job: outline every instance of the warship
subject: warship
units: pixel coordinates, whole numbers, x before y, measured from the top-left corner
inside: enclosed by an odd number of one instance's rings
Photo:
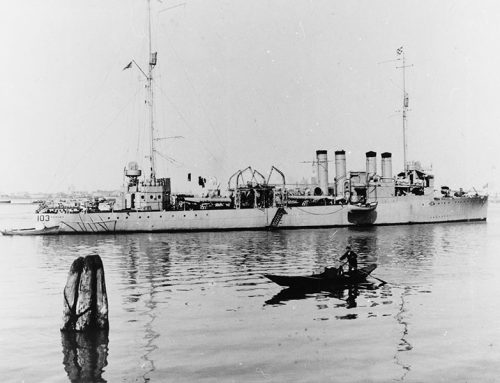
[[[433,176],[420,168],[418,163],[408,164],[406,172],[392,175],[392,157],[390,152],[381,153],[381,171],[378,175],[376,153],[372,151],[366,153],[366,170],[346,172],[346,159],[344,150],[335,151],[335,176],[332,183],[328,178],[328,159],[326,150],[317,150],[318,184],[312,188],[287,187],[285,175],[273,166],[270,175],[275,171],[282,177],[282,184],[272,184],[259,172],[249,167],[238,171],[229,179],[227,195],[222,194],[220,189],[209,190],[206,196],[197,197],[192,195],[171,193],[170,179],[153,177],[140,181],[141,171],[135,162],[130,163],[125,172],[128,181],[123,195],[112,204],[107,201],[69,205],[65,204],[41,205],[37,211],[36,220],[44,225],[59,226],[59,233],[140,232],[173,231],[281,229],[431,223],[466,221],[483,221],[487,219],[488,196],[453,190],[443,186],[436,196]]]
[[[201,196],[172,192],[171,179],[158,177],[156,173],[156,145],[153,108],[153,75],[157,60],[157,53],[152,51],[150,42],[149,51],[148,70],[143,71],[135,61],[130,62],[124,69],[136,66],[145,77],[147,83],[150,133],[149,174],[145,175],[136,162],[130,162],[124,169],[124,190],[120,197],[113,200],[107,200],[67,203],[42,203],[36,211],[36,223],[48,227],[58,227],[58,233],[173,232],[184,231],[290,229],[330,227],[434,223],[465,221],[485,221],[487,217],[488,196],[451,190],[445,186],[437,191],[433,175],[422,167],[419,162],[411,162],[406,159],[406,122],[408,107],[408,94],[403,86],[403,100],[402,111],[404,151],[404,166],[401,172],[393,174],[392,153],[383,151],[380,156],[380,170],[377,165],[377,153],[373,151],[366,152],[366,168],[361,171],[347,171],[345,150],[335,150],[334,155],[335,176],[329,178],[328,150],[317,150],[314,164],[316,172],[313,182],[300,186],[287,184],[285,174],[272,165],[268,178],[252,167],[238,170],[228,179],[227,190],[221,190],[219,186],[209,189]],[[401,47],[397,52],[403,65],[403,80],[405,66],[404,53]],[[149,18],[149,38],[151,43],[151,18]],[[198,182],[204,186],[206,180],[200,177]],[[280,180],[271,184],[271,176]]]

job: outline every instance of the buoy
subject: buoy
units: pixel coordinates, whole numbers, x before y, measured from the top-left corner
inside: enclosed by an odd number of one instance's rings
[[[109,329],[108,315],[108,304],[103,263],[99,255],[95,254],[89,256],[77,258],[71,265],[63,295],[63,322],[61,327],[61,331],[72,331],[83,332],[91,330],[105,330]]]

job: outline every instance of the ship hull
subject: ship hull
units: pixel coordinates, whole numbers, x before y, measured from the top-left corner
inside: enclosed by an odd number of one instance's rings
[[[287,229],[327,227],[386,225],[471,221],[486,221],[487,215],[488,197],[482,196],[435,199],[425,196],[406,196],[404,197],[394,197],[378,201],[377,209],[366,211],[350,210],[348,205],[300,206],[284,208],[285,212],[277,224],[273,220],[279,211],[278,207],[267,208],[195,210],[175,211],[125,211],[66,214],[37,214],[37,221],[52,225],[59,225],[60,233],[148,232],[207,231],[230,230],[262,230],[270,228]]]

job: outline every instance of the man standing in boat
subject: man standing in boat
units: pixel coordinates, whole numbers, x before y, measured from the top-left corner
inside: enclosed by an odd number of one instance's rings
[[[346,248],[346,252],[340,257],[340,261],[347,259],[349,266],[349,273],[352,271],[356,271],[357,269],[357,254],[353,251],[351,250],[351,246],[348,245]]]

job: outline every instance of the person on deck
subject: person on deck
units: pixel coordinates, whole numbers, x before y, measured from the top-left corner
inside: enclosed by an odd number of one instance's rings
[[[349,266],[349,272],[358,270],[357,269],[357,254],[353,251],[352,251],[350,246],[346,246],[346,252],[340,257],[340,261],[347,259]]]

